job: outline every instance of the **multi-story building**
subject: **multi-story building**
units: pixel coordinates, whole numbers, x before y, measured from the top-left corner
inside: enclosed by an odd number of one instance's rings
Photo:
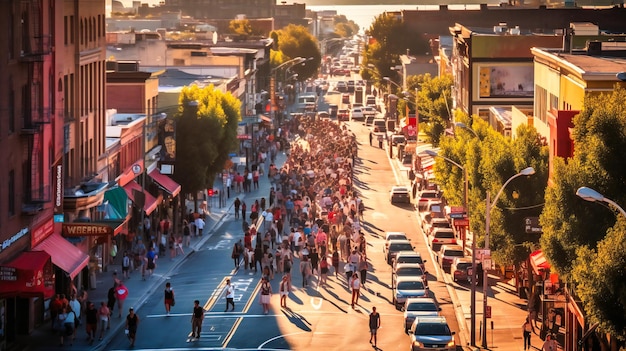
[[[560,48],[563,44],[563,34],[552,33],[548,34],[539,34],[517,27],[509,28],[504,22],[492,28],[469,28],[461,24],[457,24],[449,29],[454,41],[452,59],[453,74],[455,81],[453,95],[456,107],[471,115],[475,114],[489,121],[489,110],[492,106],[507,107],[511,106],[526,107],[532,107],[534,94],[533,69],[533,59],[530,49],[534,47],[549,47]]]

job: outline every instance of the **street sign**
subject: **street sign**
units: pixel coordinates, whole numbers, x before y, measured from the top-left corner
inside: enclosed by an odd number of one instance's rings
[[[469,227],[469,219],[454,219],[453,222],[455,226]]]
[[[463,213],[450,213],[450,218],[455,219],[460,219],[465,218],[465,214]]]
[[[490,258],[490,250],[486,249],[477,249],[476,251],[476,255],[477,259],[481,260]]]
[[[525,232],[528,233],[534,233],[541,234],[542,232],[542,228],[539,223],[539,217],[526,217],[525,220]]]
[[[486,318],[490,318],[492,317],[491,310],[491,306],[487,305],[486,308]]]

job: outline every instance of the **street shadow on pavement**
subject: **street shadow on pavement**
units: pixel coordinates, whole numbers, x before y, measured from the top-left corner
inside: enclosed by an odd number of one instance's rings
[[[325,297],[325,296],[318,292],[319,297],[328,302],[334,306],[340,311],[347,314],[347,310],[334,301]],[[326,288],[324,288],[326,292],[336,300],[346,305],[347,306],[348,305],[347,301],[346,301],[341,298],[336,294],[334,292],[330,291]]]
[[[299,305],[303,305],[304,304],[302,300],[293,292],[295,291],[291,291],[288,296],[289,300],[294,302],[295,303]]]
[[[310,332],[312,331],[310,327],[311,323],[303,316],[287,307],[288,308],[281,308],[282,313],[284,314],[291,323],[299,328],[304,331]]]

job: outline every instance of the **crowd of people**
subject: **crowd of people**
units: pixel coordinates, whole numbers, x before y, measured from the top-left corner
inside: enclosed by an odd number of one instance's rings
[[[272,185],[268,196],[254,202],[248,217],[239,200],[235,202],[235,218],[243,221],[244,239],[233,246],[232,256],[236,268],[242,267],[247,270],[261,271],[264,284],[274,279],[276,274],[282,274],[280,285],[281,307],[286,307],[288,293],[291,289],[294,267],[301,276],[303,289],[315,283],[320,287],[326,286],[329,273],[341,278],[345,273],[345,284],[353,291],[351,304],[353,308],[358,302],[360,288],[366,283],[368,266],[365,237],[361,229],[361,223],[364,205],[353,185],[353,172],[357,151],[356,137],[345,127],[328,120],[317,120],[296,117],[279,131],[292,136],[287,159],[280,168],[271,162],[267,175]],[[260,300],[267,300],[261,293]],[[265,313],[268,307],[263,303]]]

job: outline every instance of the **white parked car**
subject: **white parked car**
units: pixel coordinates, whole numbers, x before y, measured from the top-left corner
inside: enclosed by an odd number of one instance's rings
[[[404,326],[404,330],[407,334],[414,321],[417,317],[438,316],[441,309],[434,298],[408,298],[403,307]]]
[[[411,201],[410,189],[408,187],[404,186],[396,185],[391,188],[389,197],[390,199],[390,203],[393,204],[397,202],[404,203],[410,203]]]
[[[350,119],[353,120],[364,120],[365,117],[361,108],[353,108],[350,112]]]

